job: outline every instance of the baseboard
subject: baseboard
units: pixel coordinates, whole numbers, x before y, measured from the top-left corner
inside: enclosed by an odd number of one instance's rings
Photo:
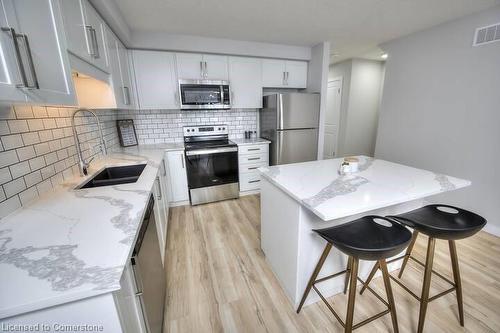
[[[500,227],[492,224],[486,224],[486,225],[483,230],[484,231],[495,236],[500,237]]]
[[[170,202],[169,205],[169,207],[176,207],[181,206],[190,205],[190,203],[188,200],[186,201]]]

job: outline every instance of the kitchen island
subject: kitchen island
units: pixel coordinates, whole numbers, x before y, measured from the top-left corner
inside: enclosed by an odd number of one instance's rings
[[[326,242],[312,230],[338,225],[366,215],[384,215],[397,214],[421,207],[425,204],[424,198],[443,192],[455,190],[470,185],[469,181],[364,156],[358,156],[360,163],[358,172],[347,175],[339,175],[338,170],[343,159],[332,159],[260,168],[261,178],[261,247],[271,267],[294,307],[298,305],[309,278],[323,250]],[[346,269],[347,257],[333,247],[318,278]],[[344,290],[344,275],[321,283],[317,286],[324,296],[331,296]],[[359,274],[362,279],[370,272],[373,262],[360,261]],[[316,302],[319,298],[316,293],[310,293],[305,305]],[[388,266],[390,270],[398,269],[400,262],[395,262]]]

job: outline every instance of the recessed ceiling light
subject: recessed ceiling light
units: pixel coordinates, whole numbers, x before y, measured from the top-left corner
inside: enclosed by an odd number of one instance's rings
[[[383,53],[383,55],[382,53],[380,57],[385,60],[386,59],[388,58],[388,54],[387,53]]]

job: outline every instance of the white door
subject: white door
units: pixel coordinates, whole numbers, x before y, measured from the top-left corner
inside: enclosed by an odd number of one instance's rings
[[[204,69],[204,78],[214,80],[228,80],[228,56],[210,55],[203,55]]]
[[[83,0],[64,0],[60,2],[61,6],[68,49],[73,54],[87,61],[91,61],[90,37],[90,32],[89,27],[86,27],[85,23],[83,5]]]
[[[177,67],[178,79],[203,79],[204,66],[203,59],[203,54],[183,53],[177,53],[176,56]]]
[[[17,21],[16,42],[20,50],[19,54],[21,61],[11,72],[18,71],[21,67],[24,74],[24,91],[29,102],[51,104],[75,105],[76,103],[64,35],[63,24],[60,13],[59,2],[55,0],[16,0],[11,2],[13,11],[6,13],[11,22]],[[9,1],[3,1],[4,5]],[[12,31],[8,34],[12,36]]]
[[[93,7],[87,1],[83,2],[84,14],[86,26],[90,26],[89,37],[90,47],[92,55],[92,63],[99,68],[105,72],[109,72],[109,65],[105,37],[105,24]]]
[[[136,80],[138,99],[140,109],[175,109],[179,108],[179,103],[177,81],[175,73],[175,67],[174,54],[172,53],[157,51],[147,51],[135,50],[132,52],[134,71]]]
[[[328,82],[327,99],[327,108],[325,116],[324,143],[324,159],[335,158],[338,145],[338,136],[340,120],[340,112],[342,88],[342,79],[336,79]]]
[[[190,200],[189,199],[186,169],[185,162],[184,151],[171,151],[167,152],[168,170],[170,189],[169,194],[170,192],[169,202],[177,202]]]
[[[229,73],[231,92],[231,103],[234,108],[262,108],[262,69],[261,60],[257,58],[231,57],[229,59]]]
[[[286,61],[286,74],[285,85],[289,88],[307,88],[307,75],[308,63],[304,61]]]
[[[281,60],[263,59],[262,62],[262,77],[263,87],[284,87],[285,75],[286,70],[285,61]]]

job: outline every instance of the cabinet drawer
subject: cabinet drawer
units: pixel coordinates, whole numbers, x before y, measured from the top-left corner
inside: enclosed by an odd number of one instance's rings
[[[238,148],[239,152],[239,154],[244,155],[249,154],[253,154],[268,153],[268,144],[262,144],[256,145],[258,144],[254,145],[249,145],[241,146]]]
[[[239,163],[240,165],[260,163],[263,162],[268,162],[269,158],[268,154],[266,152],[265,154],[261,154],[243,155],[239,155]]]
[[[260,162],[248,164],[240,165],[239,168],[239,172],[240,174],[252,172],[258,172],[257,169],[264,166],[268,166],[268,162],[266,161],[262,162]]]
[[[256,170],[255,171],[247,173],[240,175],[239,184],[240,182],[240,191],[248,191],[253,190],[260,189],[260,174],[261,173]]]

